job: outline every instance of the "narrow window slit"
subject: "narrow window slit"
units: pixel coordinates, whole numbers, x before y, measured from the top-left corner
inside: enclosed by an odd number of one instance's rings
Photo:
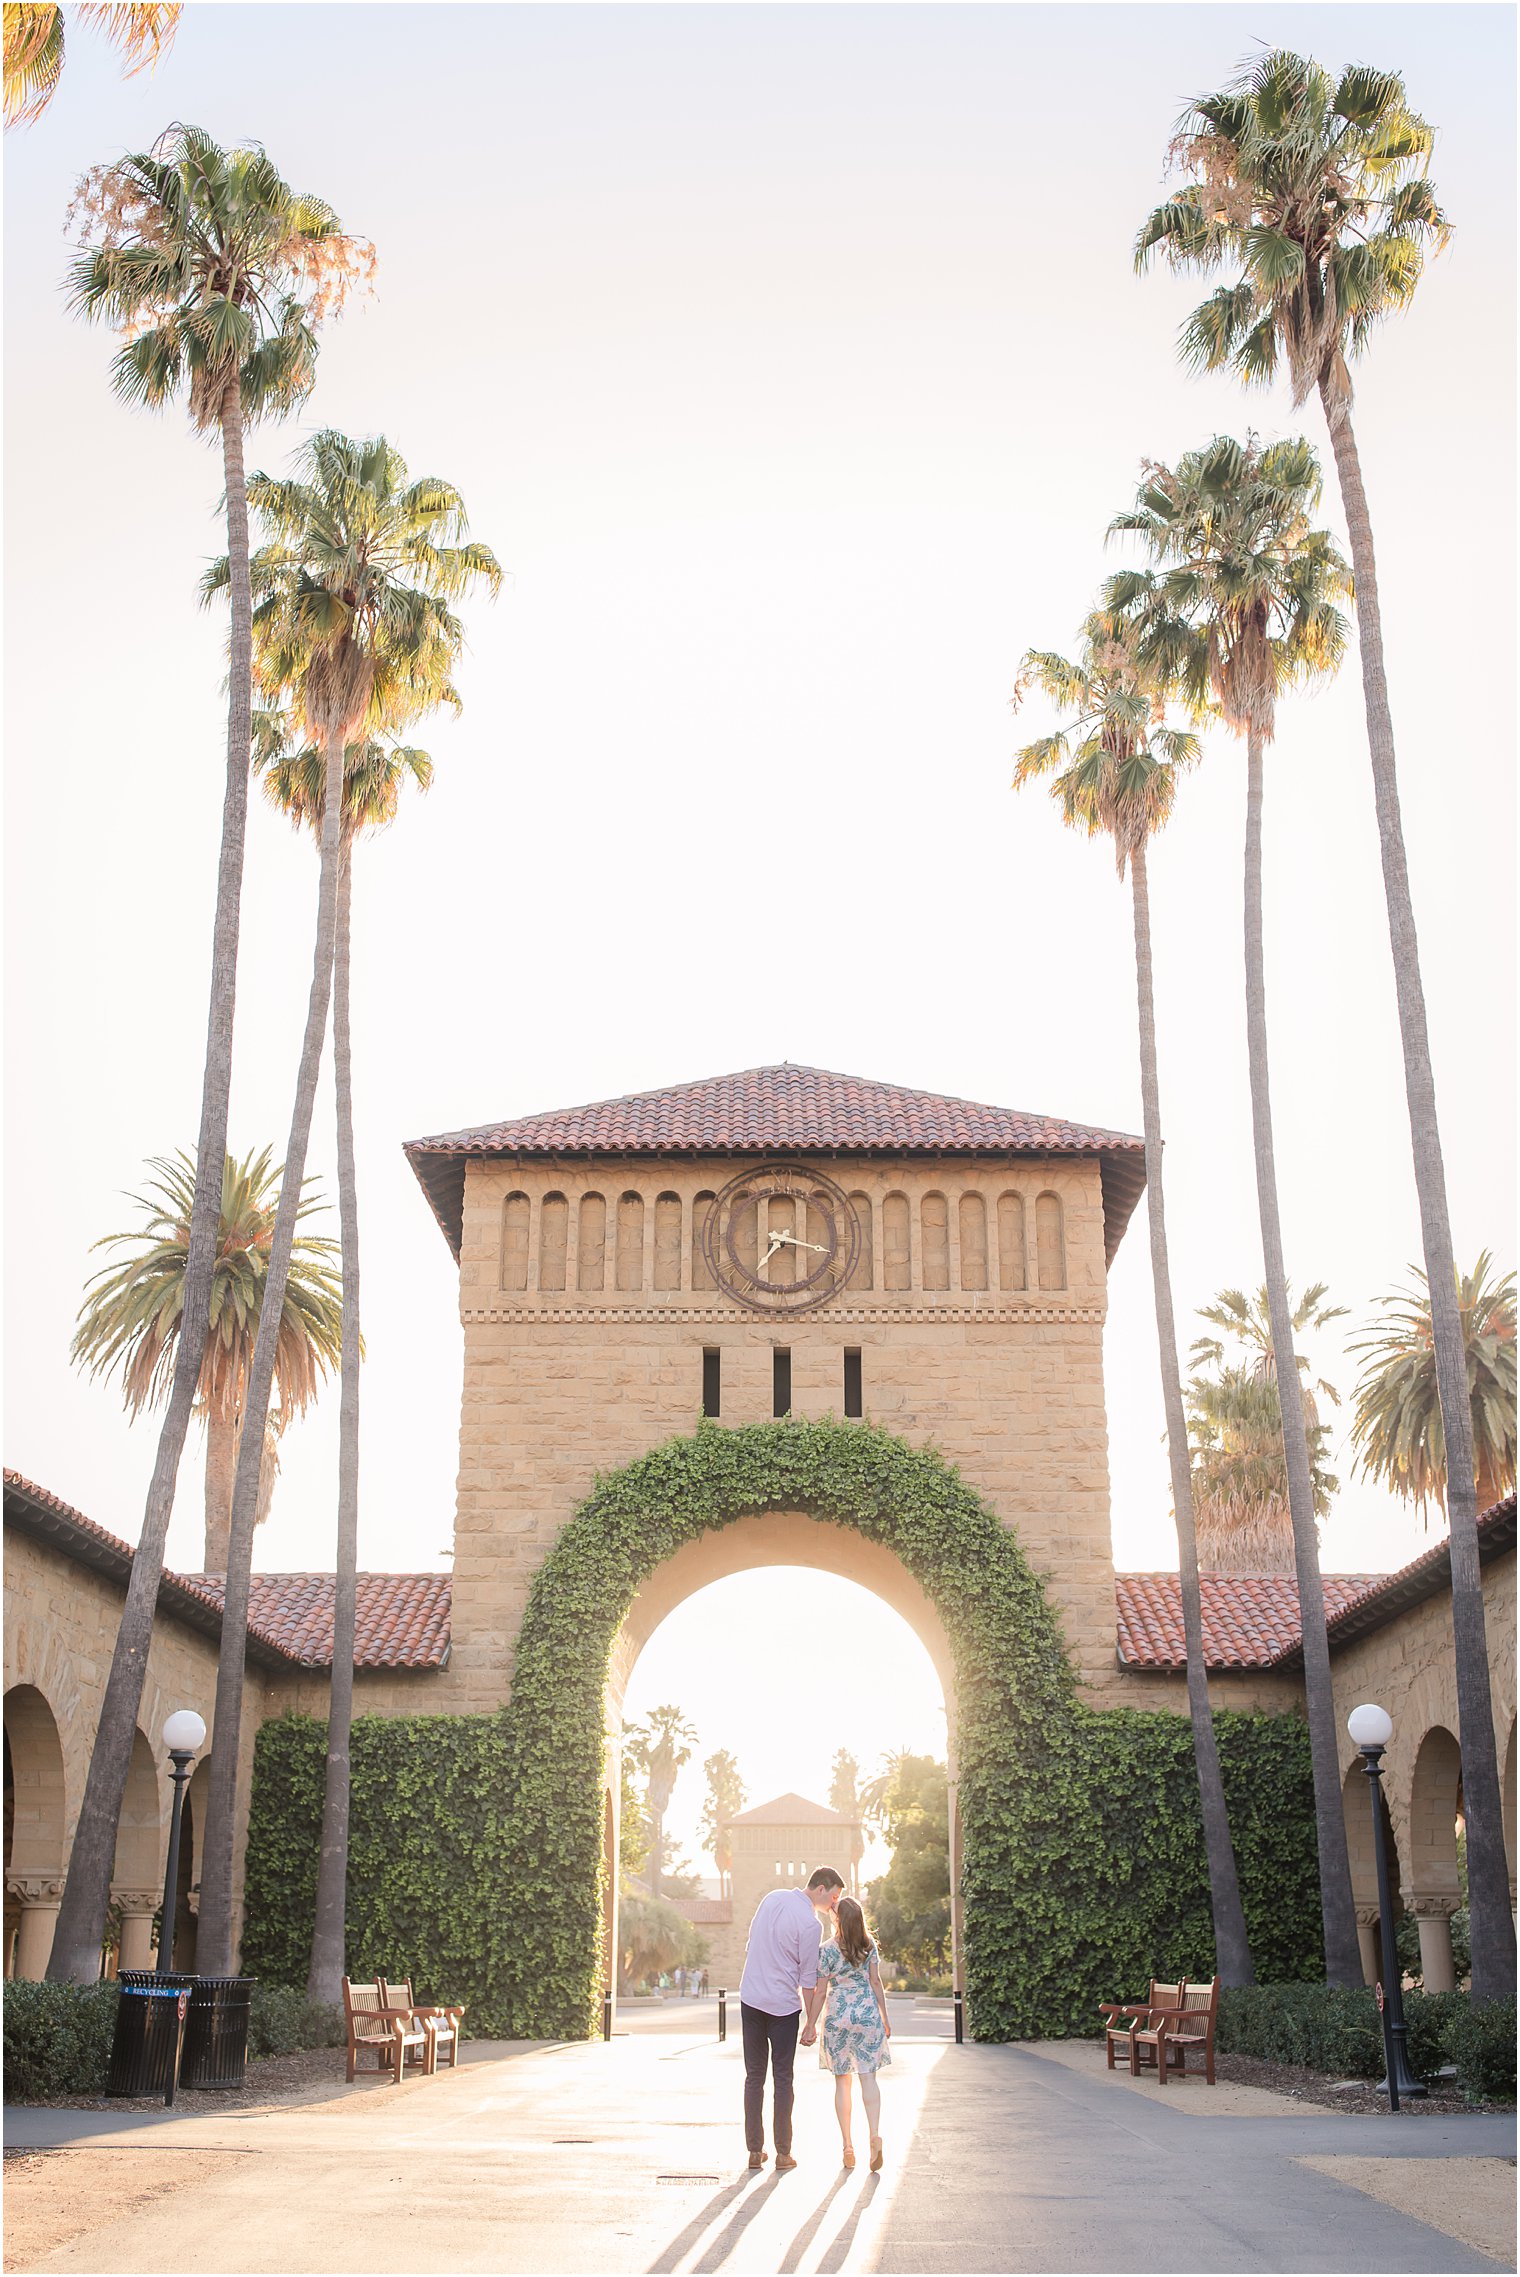
[[[789,1348],[775,1347],[773,1351],[773,1416],[780,1418],[790,1413],[792,1404],[791,1353]]]
[[[863,1395],[862,1354],[859,1348],[846,1348],[843,1355],[843,1411],[846,1419],[863,1417]]]
[[[716,1418],[720,1415],[721,1395],[721,1351],[716,1348],[704,1348],[702,1356],[702,1413],[705,1418]]]

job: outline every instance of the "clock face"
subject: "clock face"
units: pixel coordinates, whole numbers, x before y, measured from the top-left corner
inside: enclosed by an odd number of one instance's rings
[[[848,1283],[860,1256],[861,1228],[845,1192],[820,1172],[793,1164],[778,1164],[741,1173],[716,1196],[700,1234],[704,1255],[717,1285],[746,1308],[776,1317],[804,1313],[827,1302]]]

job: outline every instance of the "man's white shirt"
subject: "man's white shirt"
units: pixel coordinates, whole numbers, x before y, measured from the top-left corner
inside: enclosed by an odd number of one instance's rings
[[[759,1902],[749,1930],[740,1994],[742,2003],[771,2015],[785,2016],[798,2011],[798,1992],[816,1986],[818,1957],[822,1936],[822,1923],[806,1892],[800,1889],[772,1890]]]

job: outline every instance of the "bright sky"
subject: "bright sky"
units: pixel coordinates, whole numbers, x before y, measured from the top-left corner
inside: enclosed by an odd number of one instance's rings
[[[1182,375],[1171,346],[1193,288],[1131,277],[1128,250],[1181,104],[1265,39],[1398,66],[1441,131],[1435,172],[1458,234],[1360,376],[1360,444],[1378,535],[1393,696],[1457,1248],[1512,1263],[1512,779],[1513,14],[1501,6],[766,7],[210,6],[199,0],[160,72],[128,83],[83,35],[49,116],[6,143],[9,844],[9,1461],[134,1538],[155,1438],[65,1357],[92,1240],[126,1224],[144,1158],[194,1141],[222,758],[222,622],[194,606],[199,569],[221,546],[218,464],[184,425],[119,409],[105,388],[110,343],[64,311],[62,214],[77,173],[181,119],[264,140],[289,180],[325,194],[381,251],[379,299],[329,332],[306,424],[384,430],[413,463],[457,480],[511,580],[497,606],[471,605],[463,721],[436,726],[437,787],[361,858],[356,1031],[367,1345],[362,1561],[370,1567],[436,1567],[451,1542],[460,1364],[454,1265],[399,1151],[406,1137],[785,1057],[1132,1130],[1139,1124],[1129,906],[1104,854],[1063,833],[1040,796],[1011,797],[1011,691],[1024,648],[1069,643],[1145,454],[1171,456],[1221,429],[1292,430],[1288,405]],[[1277,1140],[1290,1267],[1362,1315],[1419,1249],[1357,674],[1288,712],[1270,765],[1266,861]],[[1153,870],[1173,1255],[1180,1315],[1259,1270],[1241,1011],[1241,759],[1222,743],[1190,788]],[[935,1707],[878,1621],[823,1712],[800,1713],[773,1768],[777,1663],[764,1656],[732,1718],[712,1689],[752,1627],[804,1641],[771,1575],[751,1578],[744,1622],[688,1605],[649,1648],[650,1703],[681,1686],[711,1747],[734,1746],[754,1795],[823,1782],[834,1746],[936,1745]],[[233,1144],[283,1144],[307,982],[315,864],[256,799],[248,862]],[[1137,1221],[1112,1274],[1107,1361],[1116,1559],[1125,1568],[1173,1561],[1146,1246]],[[262,1567],[321,1567],[334,1547],[335,1396],[288,1441]],[[1397,1565],[1422,1536],[1381,1494],[1348,1484],[1324,1542],[1329,1567]],[[200,1563],[199,1483],[187,1465],[169,1556]],[[249,464],[283,467],[303,428],[256,436]],[[330,1106],[324,1097],[312,1159],[331,1192]],[[1328,1338],[1315,1361],[1349,1389],[1350,1372]]]

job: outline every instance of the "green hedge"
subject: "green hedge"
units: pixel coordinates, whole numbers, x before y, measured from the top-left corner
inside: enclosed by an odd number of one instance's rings
[[[4,1987],[3,2040],[6,2100],[23,2104],[74,2095],[97,2095],[104,2092],[119,1992],[114,1982],[82,1987],[75,1984],[13,1980]]]
[[[91,1986],[12,1980],[5,1989],[3,2027],[6,2099],[20,2104],[105,2093],[119,1990],[114,1980]],[[251,2058],[283,2054],[299,2049],[343,2044],[346,2036],[341,2012],[308,2003],[304,1991],[287,1986],[257,1984],[251,1997],[248,2051]]]
[[[537,1575],[516,1647],[510,1704],[497,1717],[358,1720],[354,1728],[348,1958],[352,1974],[410,1973],[425,1996],[465,2000],[477,2036],[585,2038],[596,2029],[600,1987],[604,1693],[612,1641],[638,1587],[684,1543],[750,1512],[796,1508],[888,1546],[926,1590],[946,1628],[956,1661],[967,1989],[976,2036],[991,2040],[1093,2031],[1097,2002],[1167,1972],[1207,1973],[1214,1953],[1188,1720],[1172,1712],[1092,1711],[1080,1704],[1056,1616],[1013,1536],[942,1458],[864,1424],[789,1420],[730,1429],[708,1422],[600,1482],[561,1533]],[[1217,1719],[1246,1910],[1263,1974],[1315,1975],[1319,1936],[1307,1735],[1299,1718],[1223,1715]],[[310,1936],[321,1806],[322,1727],[294,1717],[261,1729],[248,1847],[246,1967],[269,1976],[303,1976]]]
[[[1287,1983],[1225,1990],[1221,1996],[1217,2041],[1218,2049],[1312,2069],[1336,2077],[1378,2079],[1384,2072],[1383,2027],[1373,1989]],[[1404,1993],[1409,2062],[1416,2075],[1429,2080],[1444,2064],[1455,2063],[1463,2092],[1474,2098],[1515,2098],[1515,1999],[1473,2008],[1466,1993]]]

